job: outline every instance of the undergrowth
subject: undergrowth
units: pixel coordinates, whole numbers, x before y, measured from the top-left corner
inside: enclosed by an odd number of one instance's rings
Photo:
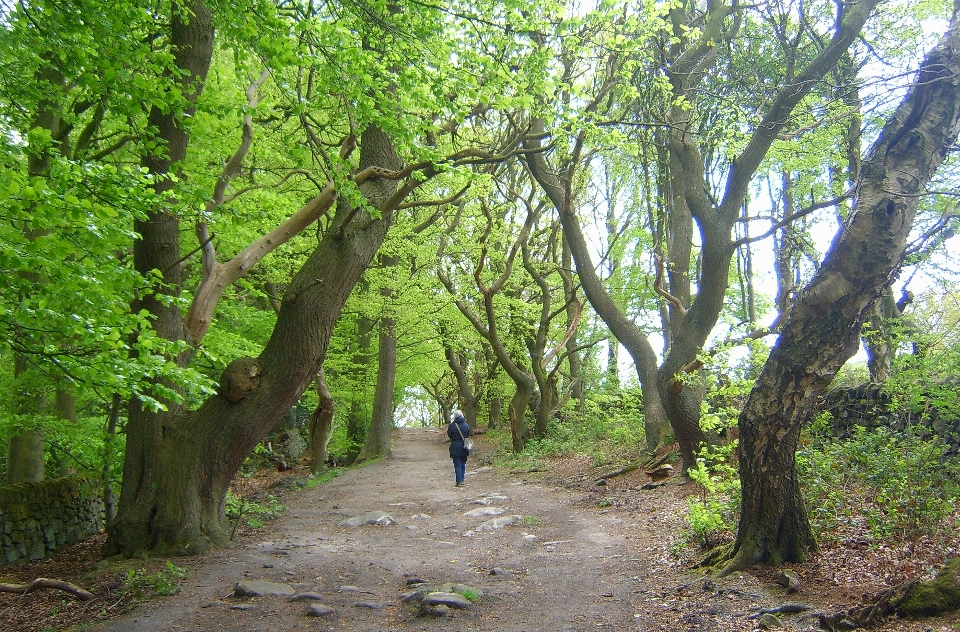
[[[812,528],[818,541],[823,544],[854,540],[874,546],[909,541],[933,535],[950,536],[960,525],[953,519],[954,506],[960,495],[960,466],[954,458],[945,458],[946,446],[941,440],[909,432],[896,432],[886,428],[871,430],[857,428],[853,436],[841,439],[831,436],[825,416],[805,430],[797,454],[797,469]],[[699,484],[700,494],[689,497],[688,528],[678,543],[680,548],[694,544],[707,550],[729,541],[734,537],[739,517],[740,489],[736,466],[721,453],[714,451],[700,459],[690,475]]]
[[[501,447],[496,454],[497,460],[504,468],[534,470],[544,469],[545,459],[559,457],[586,456],[594,467],[602,467],[623,458],[635,458],[638,448],[645,445],[639,388],[624,388],[619,390],[602,390],[593,393],[582,402],[572,402],[549,421],[544,436],[531,438],[521,453],[513,452],[510,428],[505,426],[489,433]]]
[[[228,490],[226,500],[225,513],[227,518],[234,522],[234,535],[241,519],[245,519],[245,524],[249,527],[255,529],[261,528],[265,521],[277,518],[286,507],[273,495],[267,495],[263,502],[256,502],[240,498]]]
[[[957,524],[944,524],[960,494],[960,466],[954,458],[945,458],[946,446],[939,438],[924,438],[910,431],[897,432],[884,428],[869,430],[858,427],[852,437],[841,440],[831,438],[820,420],[809,434],[809,441],[799,449],[797,457],[798,471],[804,489],[812,525],[821,542],[850,537],[851,532],[856,532],[859,539],[872,543],[893,540],[906,541],[955,529]]]
[[[123,576],[119,593],[126,595],[130,595],[139,600],[148,599],[154,596],[170,596],[179,592],[181,581],[188,577],[188,572],[183,568],[167,560],[164,568],[152,573],[144,568],[127,568]]]

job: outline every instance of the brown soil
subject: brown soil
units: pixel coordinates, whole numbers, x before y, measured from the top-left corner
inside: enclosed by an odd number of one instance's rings
[[[489,466],[492,448],[481,442],[468,466],[467,486],[455,489],[444,434],[438,429],[405,429],[394,433],[394,458],[351,470],[325,484],[281,494],[287,511],[260,529],[241,531],[238,546],[204,557],[172,560],[189,574],[176,595],[141,601],[157,591],[153,577],[170,575],[166,560],[132,560],[98,564],[100,539],[94,539],[41,562],[2,568],[3,581],[26,582],[40,576],[69,580],[99,596],[83,603],[60,591],[41,590],[25,595],[0,593],[0,629],[12,631],[67,630],[78,626],[100,632],[316,630],[495,630],[501,632],[605,630],[660,631],[755,630],[757,611],[794,601],[810,606],[813,612],[782,616],[786,630],[818,630],[816,612],[838,612],[897,579],[897,566],[876,554],[831,550],[793,569],[801,579],[801,591],[787,596],[768,569],[736,574],[705,587],[685,561],[672,552],[692,486],[674,479],[654,490],[636,489],[648,481],[640,471],[617,477],[598,487],[589,464],[577,459],[558,460],[545,472],[509,473]],[[442,618],[420,615],[414,606],[400,603],[410,578],[467,584],[484,593],[473,607]],[[336,613],[318,618],[306,617],[307,604],[276,597],[234,598],[235,583],[248,578],[289,584],[298,591],[319,593]],[[464,516],[480,498],[504,496],[490,503],[525,518],[517,524],[493,531],[475,530],[484,519]],[[909,632],[957,629],[960,616],[920,622],[892,621],[882,629]],[[346,518],[374,510],[390,512],[398,524],[350,528],[340,525]],[[273,485],[273,494],[299,479],[296,473],[254,479],[262,486]],[[242,481],[248,493],[252,481]]]

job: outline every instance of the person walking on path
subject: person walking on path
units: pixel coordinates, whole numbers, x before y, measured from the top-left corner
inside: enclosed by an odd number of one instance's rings
[[[470,429],[461,411],[456,409],[452,415],[452,420],[448,427],[447,432],[450,442],[449,453],[454,465],[456,483],[455,484],[456,488],[462,486],[464,482],[467,459],[469,455],[469,451],[465,446],[465,440],[470,434]]]

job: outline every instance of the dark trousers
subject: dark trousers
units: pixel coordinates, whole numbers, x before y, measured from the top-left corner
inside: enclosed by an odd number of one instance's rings
[[[463,482],[465,477],[465,473],[467,458],[465,457],[452,457],[453,462],[455,471],[456,483],[459,484]]]

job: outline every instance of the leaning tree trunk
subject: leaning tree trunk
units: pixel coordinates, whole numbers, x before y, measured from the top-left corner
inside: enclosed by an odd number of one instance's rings
[[[594,267],[587,243],[574,208],[572,199],[564,185],[552,170],[541,153],[529,153],[525,158],[532,174],[548,196],[559,214],[564,238],[569,246],[584,293],[592,306],[617,339],[628,351],[633,359],[641,387],[646,445],[651,451],[665,443],[670,430],[669,424],[656,383],[658,358],[648,339],[641,329],[621,311],[605,288]],[[533,135],[545,133],[545,125],[542,119],[535,119],[532,124]],[[527,148],[534,149],[539,148],[539,143],[529,142]]]
[[[950,28],[925,59],[908,94],[884,128],[862,166],[852,212],[833,243],[820,270],[800,294],[739,418],[742,509],[739,530],[725,573],[761,562],[799,561],[814,544],[797,481],[795,455],[800,428],[809,420],[816,398],[832,380],[839,367],[857,351],[861,327],[875,301],[888,289],[900,268],[921,195],[956,140],[960,117],[960,55],[960,2],[955,2]]]
[[[257,359],[240,358],[229,366],[222,377],[220,393],[208,399],[198,410],[165,417],[132,454],[128,452],[120,510],[106,546],[106,552],[132,554],[143,551],[165,554],[195,554],[229,541],[223,509],[228,484],[248,454],[281,421],[319,371],[335,324],[351,291],[381,245],[388,229],[389,213],[375,219],[362,209],[353,208],[341,198],[333,221],[316,250],[296,274],[285,293],[275,328],[261,355]],[[361,134],[361,170],[374,165],[393,170],[401,166],[388,137],[376,127],[369,127]],[[397,188],[394,182],[372,177],[359,186],[362,194],[374,208],[380,208]]]

